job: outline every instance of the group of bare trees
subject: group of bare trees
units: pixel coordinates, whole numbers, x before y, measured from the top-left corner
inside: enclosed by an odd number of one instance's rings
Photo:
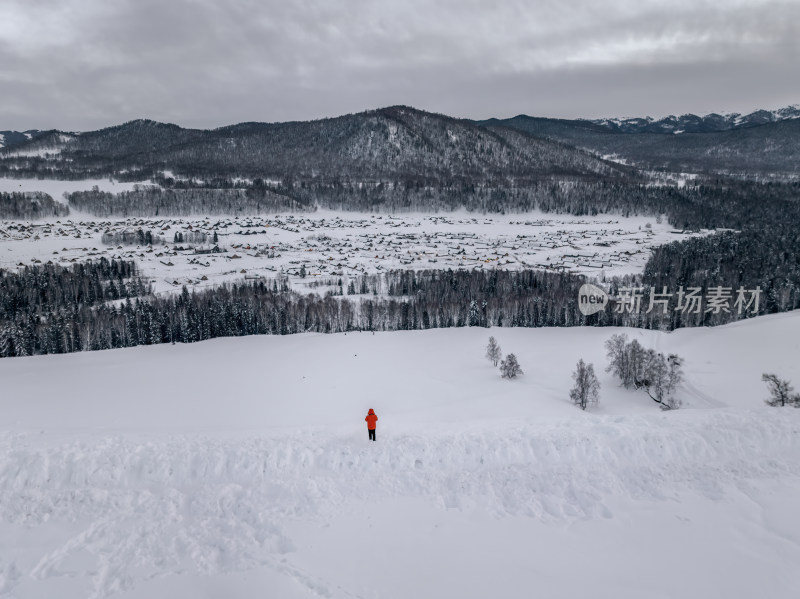
[[[501,348],[494,337],[490,336],[486,351],[486,357],[496,367],[499,365],[502,378],[513,379],[522,374],[523,372],[516,356],[512,352],[503,358]]]
[[[680,407],[680,401],[675,397],[674,393],[683,376],[681,367],[683,360],[673,353],[666,357],[652,349],[645,349],[637,340],[629,341],[625,333],[612,336],[606,343],[609,361],[606,371],[612,371],[621,381],[623,387],[641,389],[664,409],[674,409]],[[587,363],[580,358],[572,375],[574,386],[569,392],[570,400],[584,411],[590,405],[599,403],[600,384],[595,373],[593,364]],[[502,349],[492,335],[486,347],[486,358],[496,367],[499,363],[502,378],[512,379],[523,373],[515,354],[509,354],[503,359]]]
[[[675,395],[676,389],[683,379],[683,359],[676,354],[665,355],[650,348],[643,347],[636,339],[631,340],[623,333],[613,335],[605,342],[608,361],[606,371],[611,372],[618,378],[624,388],[641,390],[645,393],[663,409],[677,409],[682,403]],[[598,402],[600,385],[592,364],[586,364],[581,358],[572,376],[576,384],[570,392],[570,399],[577,405],[585,410],[587,406]]]
[[[677,409],[682,402],[674,396],[677,387],[683,380],[683,359],[675,354],[664,355],[652,349],[646,349],[636,339],[630,340],[623,332],[614,335],[605,342],[609,362],[605,371],[611,372],[618,378],[624,388],[642,390],[664,409]],[[599,402],[600,385],[592,364],[580,359],[572,376],[575,385],[569,392],[570,400],[583,410]],[[768,385],[770,396],[765,402],[772,407],[793,406],[800,409],[800,393],[795,392],[791,383],[775,374],[763,373],[762,380]],[[512,379],[523,373],[515,355],[510,353],[504,360],[500,346],[494,337],[490,336],[486,351],[486,358],[496,367],[500,364],[502,378]]]
[[[641,389],[664,409],[674,409],[680,407],[680,402],[674,394],[683,377],[681,366],[684,362],[679,356],[672,354],[666,356],[651,349],[645,349],[637,340],[629,341],[625,334],[613,335],[606,343],[609,361],[607,371],[613,372],[621,381],[623,387]],[[584,411],[588,406],[599,402],[600,384],[595,373],[593,364],[587,363],[580,359],[572,376],[575,384],[569,393],[570,400]],[[495,338],[491,335],[486,350],[486,357],[495,367],[500,363],[501,377],[511,379],[523,373],[515,354],[508,354],[504,360],[501,349]]]
[[[675,395],[675,391],[683,379],[682,365],[684,360],[676,354],[665,355],[650,348],[645,348],[635,339],[630,341],[624,333],[612,335],[605,343],[608,359],[607,372],[612,372],[620,381],[623,388],[641,390],[645,393],[663,409],[677,409],[682,403]],[[575,382],[574,386],[570,393],[570,399],[578,406],[585,410],[587,406],[598,402],[600,386],[592,364],[587,364],[581,358],[572,376]]]
[[[682,367],[683,359],[675,354],[664,355],[651,348],[646,350],[636,339],[629,341],[627,335],[619,333],[607,340],[605,345],[609,362],[606,370],[619,378],[623,387],[642,390],[664,409],[673,409],[680,406],[680,400],[675,397],[674,392],[683,378]]]

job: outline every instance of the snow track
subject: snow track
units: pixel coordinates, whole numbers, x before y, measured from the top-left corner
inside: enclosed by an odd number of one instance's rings
[[[220,574],[265,566],[300,583],[313,594],[343,596],[290,562],[297,545],[284,525],[299,518],[320,523],[364,500],[418,499],[439,509],[486,510],[495,517],[520,516],[555,524],[580,520],[614,518],[614,504],[620,500],[672,501],[689,491],[722,502],[731,492],[746,492],[755,480],[778,479],[800,483],[800,411],[764,409],[748,411],[724,409],[631,416],[593,416],[577,412],[575,419],[470,432],[445,430],[425,437],[381,435],[375,444],[348,436],[323,435],[262,437],[252,436],[89,436],[9,434],[0,437],[0,526],[21,535],[36,535],[46,522],[64,532],[50,539],[36,559],[6,554],[0,560],[0,596],[14,596],[14,589],[26,576],[41,581],[49,579],[91,578],[93,598],[133,589],[137,582],[179,573]]]

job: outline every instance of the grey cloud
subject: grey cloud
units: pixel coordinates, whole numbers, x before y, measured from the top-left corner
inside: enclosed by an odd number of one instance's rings
[[[509,116],[520,113],[563,117],[662,114],[774,107],[800,101],[797,59],[800,53],[800,3],[769,0],[732,0],[728,2],[631,0],[601,3],[576,0],[549,3],[395,0],[212,1],[208,0],[65,0],[8,0],[6,27],[0,24],[0,128],[35,128],[90,129],[144,116],[188,126],[212,127],[247,120],[308,119],[400,103],[463,117]]]

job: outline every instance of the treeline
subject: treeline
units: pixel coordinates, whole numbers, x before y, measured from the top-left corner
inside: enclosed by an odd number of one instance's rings
[[[541,182],[522,187],[509,187],[462,182],[445,185],[423,177],[398,181],[354,181],[340,180],[307,182],[286,180],[268,185],[258,178],[245,188],[239,183],[218,179],[213,182],[221,187],[198,187],[186,182],[176,182],[172,189],[141,185],[132,191],[113,193],[95,190],[71,193],[68,198],[71,207],[100,217],[151,216],[173,216],[199,214],[252,214],[310,210],[321,208],[350,211],[381,212],[448,212],[464,208],[470,211],[485,213],[523,212],[535,210],[583,215],[595,215],[600,213],[645,214],[664,213],[674,202],[684,200],[664,189],[595,181]]]
[[[729,310],[709,310],[708,294],[701,296],[700,314],[690,315],[679,310],[677,289],[665,306],[657,300],[650,309],[651,294],[656,301],[662,289],[649,286],[640,274],[612,278],[605,285],[611,299],[603,311],[585,316],[580,310],[578,290],[586,282],[583,276],[568,273],[533,270],[514,271],[496,270],[456,270],[434,271],[394,271],[381,275],[363,275],[354,279],[348,286],[348,294],[359,293],[387,294],[408,302],[409,306],[399,310],[408,312],[408,319],[403,319],[401,328],[415,329],[460,326],[509,326],[513,327],[572,326],[620,326],[667,330],[687,326],[715,326],[766,313],[766,305],[763,300],[757,308],[753,305],[740,311],[734,306],[735,296],[731,298]],[[621,300],[634,291],[638,289],[642,296],[635,305]]]
[[[114,194],[96,189],[68,194],[69,205],[99,217],[119,216],[172,216],[198,214],[252,214],[302,210],[325,209],[377,212],[448,212],[460,209],[482,213],[518,213],[539,210],[543,212],[590,216],[607,213],[630,215],[670,215],[678,226],[704,226],[709,219],[711,201],[705,202],[705,189],[660,187],[614,181],[593,180],[541,181],[519,186],[489,183],[452,182],[444,185],[434,179],[419,176],[402,180],[354,181],[339,179],[312,182],[285,180],[268,184],[259,178],[245,185],[239,181],[216,179],[213,187],[197,187],[198,182],[164,180],[175,187],[137,186],[134,190]]]
[[[0,357],[103,349],[173,342],[191,342],[225,336],[311,332],[386,331],[475,326],[532,327],[555,326],[638,326],[668,328],[671,323],[670,315],[618,313],[611,303],[601,313],[585,316],[579,310],[578,291],[584,279],[573,274],[536,271],[395,271],[380,275],[366,275],[344,283],[350,294],[300,294],[289,290],[286,279],[228,285],[190,293],[185,287],[180,295],[164,297],[146,296],[148,289],[136,276],[131,264],[121,275],[102,277],[94,271],[62,271],[29,269],[18,275],[4,274],[4,280],[14,281],[14,292],[4,302],[6,308],[0,315]],[[77,276],[78,281],[54,299],[39,301],[36,291],[51,286],[40,281],[53,280],[56,288],[65,286],[58,282]],[[31,284],[32,293],[24,291],[22,281],[37,274],[42,280]],[[720,321],[750,316],[734,314],[719,316]],[[124,296],[129,296],[124,303],[103,301]],[[133,277],[123,288],[124,273]],[[637,281],[621,280],[614,284],[627,285]],[[85,287],[92,278],[100,282]]]
[[[777,226],[770,231],[746,230],[739,233],[725,232],[712,236],[692,239],[654,248],[642,278],[643,283],[660,289],[698,288],[703,296],[720,286],[735,293],[738,288],[761,289],[760,301],[763,313],[776,313],[800,308],[800,229],[792,226]],[[698,325],[693,315],[674,313],[670,328]]]
[[[72,338],[76,325],[92,321],[96,307],[118,300],[149,295],[152,289],[139,275],[133,262],[102,259],[97,261],[64,267],[52,265],[26,267],[17,273],[0,269],[0,357],[76,351],[86,348]]]
[[[228,215],[247,215],[273,212],[306,210],[307,206],[291,198],[264,188],[258,189],[215,189],[211,188],[165,189],[155,186],[136,186],[133,190],[117,193],[103,192],[96,188],[89,191],[74,192],[68,195],[69,205],[76,210],[87,212],[97,217],[174,216],[223,214]]]
[[[340,180],[309,182],[282,182],[277,191],[295,198],[300,202],[314,204],[325,209],[376,212],[449,212],[460,209],[480,213],[519,213],[537,210],[582,216],[613,212],[626,215],[666,213],[668,206],[676,199],[667,190],[611,180],[606,182],[598,178],[534,181],[510,185],[502,181],[475,182],[467,181],[453,181],[446,184],[420,176],[401,180],[353,181]]]
[[[74,264],[68,267],[50,264],[46,265],[27,266],[17,272],[0,269],[0,321],[13,320],[22,314],[42,316],[50,312],[65,309],[73,310],[85,306],[91,307],[103,302],[145,295],[149,293],[149,288],[138,275],[135,263],[131,261],[109,260],[103,257],[96,261]]]
[[[57,202],[48,194],[41,192],[0,192],[0,220],[7,219],[31,220],[48,217],[57,217],[69,215],[69,208]]]
[[[68,194],[68,201],[73,208],[101,217],[118,216],[172,216],[198,214],[251,214],[324,208],[338,210],[393,212],[416,211],[429,212],[463,210],[481,213],[518,213],[534,211],[592,216],[606,214],[665,216],[671,224],[682,229],[692,229],[724,227],[739,229],[779,222],[785,202],[795,203],[800,194],[800,183],[758,183],[720,179],[688,187],[658,186],[612,180],[591,179],[529,182],[522,186],[490,183],[453,182],[443,185],[434,179],[419,176],[400,180],[352,181],[345,178],[310,182],[287,179],[267,183],[261,179],[246,182],[229,179],[215,179],[211,188],[208,182],[164,180],[170,187],[136,186],[134,190],[114,194],[96,189]]]
[[[769,184],[735,183],[702,188],[703,202],[695,204],[685,215],[686,221],[702,226],[730,227],[736,230],[719,232],[711,236],[693,238],[654,248],[644,271],[642,281],[660,290],[665,287],[676,292],[680,286],[701,288],[703,295],[715,287],[761,289],[761,302],[765,313],[772,313],[800,308],[800,183],[775,183]],[[696,324],[693,316],[675,313],[670,328]]]

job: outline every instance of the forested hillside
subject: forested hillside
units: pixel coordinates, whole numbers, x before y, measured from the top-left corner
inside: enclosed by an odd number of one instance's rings
[[[506,127],[525,132],[534,136],[561,142],[588,150],[598,155],[615,157],[642,167],[680,173],[720,174],[765,177],[800,177],[800,118],[726,130],[698,132],[655,132],[646,128],[632,132],[617,128],[610,128],[591,121],[575,121],[537,118],[521,115],[510,119],[482,121],[482,124],[494,130]]]
[[[406,185],[414,183],[437,187],[467,184],[492,183],[499,186],[553,178],[622,177],[628,170],[556,141],[538,139],[508,128],[491,130],[474,123],[404,107],[393,107],[318,121],[279,123],[244,123],[213,130],[195,130],[149,121],[138,121],[74,136],[52,131],[11,152],[0,153],[0,175],[53,176],[68,178],[111,175],[132,179],[150,177],[167,170],[182,176],[210,178],[259,178],[293,184],[308,182],[333,185],[364,181]]]

